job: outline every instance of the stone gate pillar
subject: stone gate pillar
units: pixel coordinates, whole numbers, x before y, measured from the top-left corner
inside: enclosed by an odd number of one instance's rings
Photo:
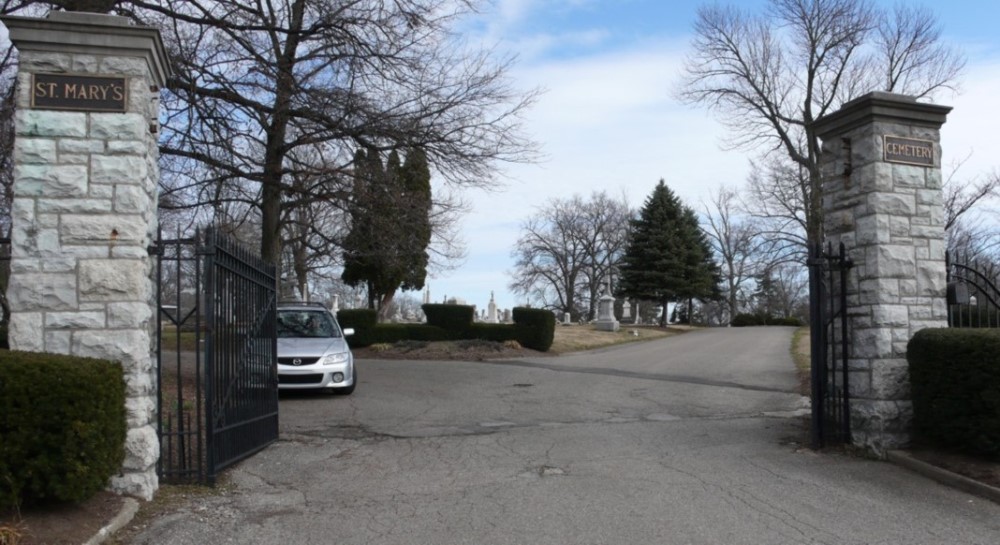
[[[157,215],[159,89],[170,71],[158,30],[134,26],[125,18],[89,13],[51,12],[47,18],[2,17],[19,55],[12,217],[11,273],[8,294],[11,310],[9,337],[11,349],[104,358],[121,362],[126,373],[128,430],[124,468],[111,484],[114,490],[149,499],[158,486],[155,466],[159,453],[156,426],[156,372],[151,352],[155,305],[149,250],[156,229]]]
[[[842,109],[817,121],[817,133],[822,140],[823,208],[826,239],[836,247],[842,241],[855,264],[849,275],[846,309],[852,334],[849,358],[852,436],[855,444],[880,453],[907,444],[912,418],[906,351],[908,340],[921,328],[946,326],[946,298],[945,242],[939,131],[951,107],[920,103],[908,96],[876,92],[846,103]]]

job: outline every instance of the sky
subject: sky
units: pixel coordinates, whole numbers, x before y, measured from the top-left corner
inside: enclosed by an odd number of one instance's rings
[[[527,302],[509,291],[513,261],[511,254],[523,223],[551,200],[602,191],[623,196],[637,209],[661,178],[689,206],[698,209],[720,186],[742,187],[749,173],[749,152],[722,149],[726,129],[705,109],[680,103],[673,97],[692,35],[697,8],[705,2],[693,0],[496,0],[492,7],[466,22],[468,40],[496,46],[497,51],[518,56],[510,75],[514,86],[524,90],[540,89],[544,92],[525,116],[525,133],[541,145],[542,161],[529,165],[501,165],[502,188],[495,191],[467,190],[459,193],[470,205],[459,226],[468,254],[456,269],[431,273],[427,284],[433,303],[454,296],[485,310],[492,292],[499,309],[523,305]],[[968,62],[960,82],[961,93],[938,96],[936,102],[955,107],[942,130],[942,155],[946,173],[949,165],[964,160],[956,178],[969,179],[1000,170],[994,135],[1000,126],[1000,40],[994,22],[1000,19],[1000,3],[995,0],[952,0],[948,2],[926,2],[941,21],[944,41],[963,50]],[[765,0],[731,0],[751,10],[764,5]]]

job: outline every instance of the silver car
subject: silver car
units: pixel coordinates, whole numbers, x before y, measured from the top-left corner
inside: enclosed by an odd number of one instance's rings
[[[342,330],[331,312],[319,303],[284,303],[277,306],[277,333],[278,377],[279,389],[322,389],[335,394],[349,395],[354,391],[357,383],[357,375],[352,354],[345,337],[354,334],[353,328]]]

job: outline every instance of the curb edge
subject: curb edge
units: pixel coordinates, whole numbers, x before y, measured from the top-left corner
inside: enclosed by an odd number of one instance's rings
[[[134,498],[126,497],[123,506],[119,512],[108,524],[103,527],[92,537],[82,545],[99,545],[104,542],[116,532],[132,521],[138,510],[139,506],[139,502]]]
[[[904,451],[896,450],[891,450],[886,453],[886,459],[891,462],[943,484],[981,497],[1000,504],[1000,489],[921,461],[913,457]]]

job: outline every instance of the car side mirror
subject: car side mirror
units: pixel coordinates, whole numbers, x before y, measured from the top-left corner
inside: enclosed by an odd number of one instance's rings
[[[344,337],[354,335],[355,331],[353,328],[347,328],[343,329],[343,333]]]

